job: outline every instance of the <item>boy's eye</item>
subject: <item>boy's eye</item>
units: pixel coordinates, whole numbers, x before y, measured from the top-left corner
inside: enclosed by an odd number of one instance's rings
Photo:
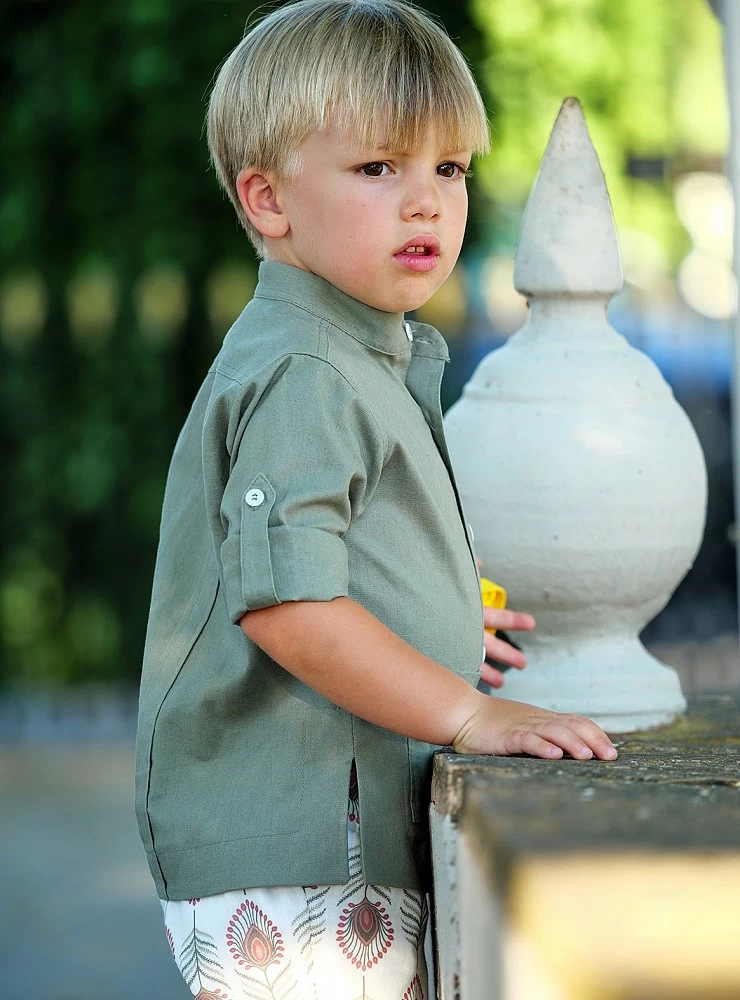
[[[462,165],[451,161],[440,164],[437,168],[438,174],[448,179],[456,179],[463,176],[471,176],[471,172]],[[358,168],[359,172],[365,176],[377,178],[385,176],[386,169],[390,171],[388,163],[381,161],[374,161],[362,165]]]
[[[361,166],[360,169],[366,176],[375,177],[379,177],[383,175],[383,171],[386,165],[384,162],[372,162]]]
[[[438,172],[444,177],[451,179],[462,175],[466,176],[470,176],[471,172],[459,164],[451,162],[447,162],[439,165]]]

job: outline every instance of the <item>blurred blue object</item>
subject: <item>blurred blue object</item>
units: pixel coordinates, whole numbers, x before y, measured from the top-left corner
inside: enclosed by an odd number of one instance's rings
[[[677,395],[692,396],[729,396],[733,363],[733,334],[729,322],[718,322],[701,316],[688,309],[655,311],[648,315],[631,307],[628,296],[623,293],[614,300],[609,309],[609,321],[632,345],[642,351],[654,361]]]

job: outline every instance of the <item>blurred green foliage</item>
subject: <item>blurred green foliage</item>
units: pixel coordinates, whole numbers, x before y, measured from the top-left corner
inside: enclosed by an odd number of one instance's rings
[[[226,329],[253,292],[256,268],[251,249],[208,164],[203,122],[208,91],[219,64],[239,39],[256,5],[235,0],[122,0],[111,3],[22,1],[0,5],[0,69],[5,100],[0,139],[0,445],[3,497],[0,531],[0,683],[22,685],[138,678],[166,472],[178,430]],[[422,4],[442,18],[476,71],[493,117],[494,149],[472,190],[470,240],[512,240],[511,205],[522,207],[562,97],[580,96],[619,212],[627,206],[654,230],[671,229],[665,184],[648,184],[649,197],[624,178],[627,155],[664,155],[690,146],[681,110],[692,91],[678,84],[683,50],[696,61],[694,38],[704,37],[704,59],[717,40],[699,0],[472,0],[471,5]],[[718,143],[717,110],[703,105],[696,147],[710,153]]]
[[[511,245],[518,232],[518,217],[515,212],[514,234],[505,224],[508,204],[524,203],[563,98],[574,95],[580,100],[607,182],[617,224],[640,228],[661,243],[675,266],[686,251],[687,240],[672,203],[671,174],[687,169],[717,168],[727,149],[729,128],[723,69],[721,27],[705,0],[520,0],[471,0],[471,13],[484,34],[483,80],[495,97],[492,153],[479,170],[492,201],[505,203],[489,216],[491,241]],[[665,176],[630,176],[629,163],[633,159],[667,161]]]
[[[0,428],[4,493],[0,579],[1,674],[5,682],[65,682],[138,676],[166,469],[177,432],[228,322],[222,313],[214,323],[208,310],[208,281],[222,267],[238,265],[244,277],[240,302],[231,302],[233,316],[249,297],[253,255],[210,171],[202,129],[206,97],[215,68],[242,35],[250,4],[141,0],[102,5],[85,0],[62,3],[9,3],[0,9],[0,44],[5,111],[0,136],[0,261],[2,265],[0,369]]]

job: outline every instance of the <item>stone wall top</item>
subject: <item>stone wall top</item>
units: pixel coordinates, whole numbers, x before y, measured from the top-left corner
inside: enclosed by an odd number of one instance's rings
[[[433,808],[464,826],[467,835],[489,842],[491,851],[507,845],[518,853],[548,853],[603,848],[662,850],[709,849],[740,851],[740,695],[697,696],[690,702],[688,714],[668,726],[615,740],[620,756],[615,762],[573,760],[568,757],[554,762],[530,757],[465,756],[447,752],[435,753],[432,783]]]

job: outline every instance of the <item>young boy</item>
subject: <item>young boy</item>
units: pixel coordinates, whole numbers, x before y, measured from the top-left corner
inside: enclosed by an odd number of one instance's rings
[[[193,994],[204,998],[283,997],[318,1000],[427,998],[424,949],[431,881],[427,819],[431,754],[440,745],[465,753],[614,758],[616,752],[604,732],[588,719],[489,697],[478,690],[483,640],[489,656],[521,668],[525,658],[482,628],[532,628],[532,616],[481,608],[479,573],[445,446],[438,392],[448,351],[438,331],[402,316],[425,303],[450,273],[461,249],[467,210],[465,179],[472,154],[488,149],[487,115],[466,64],[444,31],[404,0],[304,0],[275,10],[246,35],[220,69],[210,100],[207,134],[216,171],[262,261],[256,294],[228,333],[179,436],[167,482],[143,669],[137,749],[137,815],[174,957]],[[483,679],[499,686],[502,675],[486,666]]]

